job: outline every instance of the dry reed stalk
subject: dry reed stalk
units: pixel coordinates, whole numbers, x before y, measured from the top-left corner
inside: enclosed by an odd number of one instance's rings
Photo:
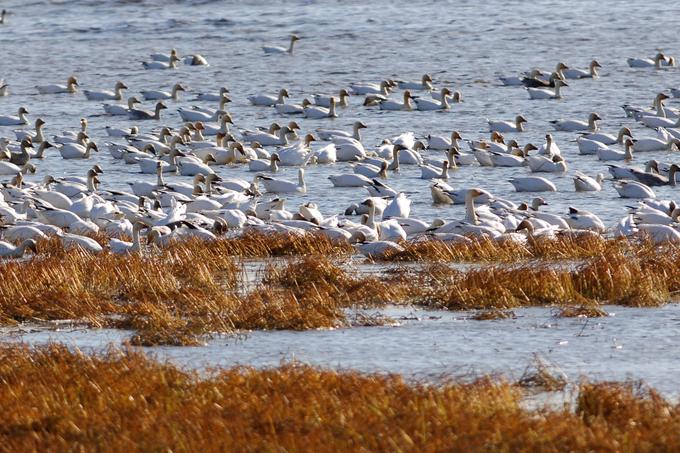
[[[81,450],[304,451],[673,451],[680,449],[680,408],[651,391],[641,391],[626,383],[581,384],[575,413],[568,409],[524,409],[521,388],[506,383],[483,379],[470,383],[451,382],[431,385],[405,382],[400,376],[326,371],[305,366],[285,365],[274,369],[232,368],[201,375],[154,361],[135,351],[112,351],[98,356],[86,355],[58,345],[35,349],[0,345],[0,440],[7,451],[40,450]]]

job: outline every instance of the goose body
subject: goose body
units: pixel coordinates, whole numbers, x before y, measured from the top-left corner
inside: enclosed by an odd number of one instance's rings
[[[29,124],[28,120],[26,117],[29,111],[22,107],[18,111],[18,116],[0,116],[0,126],[16,126]]]
[[[553,125],[556,130],[561,131],[573,132],[580,131],[589,131],[594,132],[598,129],[596,121],[601,120],[601,117],[595,113],[591,113],[588,121],[572,120],[560,120],[550,121]]]
[[[306,185],[304,179],[304,169],[300,168],[298,171],[298,182],[296,183],[285,180],[272,178],[267,176],[261,175],[256,176],[256,180],[261,181],[267,192],[274,193],[306,193]]]
[[[642,199],[651,198],[656,198],[654,191],[649,187],[637,181],[633,181],[621,180],[614,186],[616,190],[621,198],[644,198]]]
[[[515,188],[516,192],[534,192],[553,191],[557,191],[555,184],[543,177],[530,176],[528,177],[519,177],[511,179],[510,182]]]
[[[83,90],[83,93],[88,100],[94,100],[98,101],[109,100],[115,100],[120,101],[122,98],[122,91],[128,88],[125,84],[121,82],[117,82],[115,86],[113,91],[101,91]]]
[[[597,178],[593,178],[582,173],[578,172],[573,178],[576,192],[595,191],[602,191],[602,183],[604,179],[604,175],[600,173],[597,176]]]
[[[497,121],[487,120],[488,125],[491,132],[524,132],[524,125],[527,121],[522,115],[518,115],[514,121]]]
[[[288,47],[272,46],[262,46],[262,50],[266,55],[281,54],[293,55],[294,45],[296,41],[301,39],[296,35],[291,35],[290,39],[290,43]]]
[[[41,94],[60,94],[64,93],[71,94],[75,93],[77,91],[78,83],[75,77],[72,76],[67,79],[67,85],[62,85],[56,84],[50,85],[36,86],[37,91]]]

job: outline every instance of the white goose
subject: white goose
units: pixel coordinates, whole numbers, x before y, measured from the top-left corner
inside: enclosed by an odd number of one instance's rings
[[[338,117],[335,109],[335,99],[331,99],[329,108],[322,107],[313,105],[306,99],[302,102],[303,109],[303,113],[306,118],[314,119],[333,118]]]
[[[289,92],[285,89],[281,89],[278,94],[278,96],[266,95],[257,95],[249,96],[248,99],[252,105],[261,106],[273,106],[277,104],[285,104],[285,98],[289,97]]]
[[[171,55],[169,62],[156,61],[146,62],[142,62],[142,66],[147,70],[168,70],[177,68],[177,63],[181,60],[175,55]]]
[[[298,183],[296,183],[284,180],[272,178],[264,175],[256,175],[255,180],[261,181],[267,192],[274,193],[306,193],[306,185],[304,179],[304,169],[300,168],[298,171]]]
[[[530,87],[526,88],[530,99],[534,100],[557,99],[562,99],[561,90],[562,87],[568,87],[568,84],[560,80],[556,80],[554,89],[548,88],[532,88]]]
[[[516,192],[534,192],[553,191],[557,191],[555,184],[543,177],[531,176],[527,177],[518,177],[514,178],[509,181],[515,188]]]
[[[416,110],[420,111],[424,111],[445,110],[450,108],[448,99],[453,93],[447,88],[443,88],[441,91],[441,100],[421,98],[414,98],[416,106]]]
[[[177,101],[179,98],[178,93],[186,90],[181,84],[177,83],[172,87],[171,92],[156,90],[141,90],[140,92],[145,100],[173,100]]]
[[[602,67],[597,60],[592,60],[589,65],[587,70],[572,68],[563,69],[562,73],[565,79],[569,79],[598,78],[598,69]]]
[[[88,159],[92,150],[98,152],[97,146],[94,142],[90,142],[85,146],[80,144],[72,143],[64,144],[57,147],[63,159]]]
[[[661,69],[661,62],[666,60],[665,54],[661,53],[657,53],[653,59],[645,58],[628,58],[627,61],[628,66],[634,68],[648,68],[653,67],[657,69]]]
[[[649,198],[653,199],[656,198],[656,195],[652,189],[648,186],[642,183],[636,181],[622,180],[617,182],[614,186],[621,198],[642,198],[644,199]]]
[[[598,149],[597,152],[598,159],[602,161],[629,161],[633,159],[633,146],[634,144],[632,140],[628,138],[624,145],[626,150],[621,151],[611,148],[602,149]]]
[[[99,91],[83,90],[85,97],[89,100],[95,100],[99,101],[104,100],[115,100],[119,101],[122,100],[122,91],[129,88],[123,82],[119,81],[114,85],[114,91]]]
[[[330,100],[334,99],[336,103],[336,106],[345,107],[349,106],[348,100],[349,96],[349,92],[345,89],[340,89],[338,97],[316,94],[313,95],[314,103],[319,106],[329,108],[330,106]]]
[[[135,96],[128,98],[127,106],[118,104],[103,104],[103,108],[106,114],[110,115],[119,116],[128,115],[130,111],[134,109],[135,104],[139,104],[140,102]]]
[[[332,182],[334,187],[366,187],[372,183],[371,179],[361,174],[352,173],[354,174],[350,174],[332,175],[327,178]]]
[[[616,136],[614,135],[600,132],[588,133],[582,135],[578,138],[599,142],[605,144],[605,145],[622,144],[624,143],[624,137],[629,136],[631,139],[633,135],[629,127],[621,127],[621,128]]]
[[[277,46],[262,46],[262,50],[263,50],[265,54],[286,54],[293,55],[294,43],[301,39],[297,35],[293,34],[290,37],[290,42],[288,48]]]
[[[524,132],[524,124],[528,122],[522,115],[518,115],[514,121],[497,121],[487,120],[489,127],[490,132]]]
[[[593,178],[584,174],[580,172],[576,172],[576,174],[573,178],[576,192],[595,191],[602,191],[602,183],[604,180],[604,176],[601,172],[597,174],[596,178]]]
[[[28,120],[25,116],[30,112],[24,107],[20,107],[18,110],[18,116],[0,116],[0,126],[7,126],[24,125],[29,124]]]
[[[430,91],[433,89],[432,82],[432,77],[428,74],[424,74],[419,82],[397,81],[398,88],[408,90],[423,90]]]
[[[76,92],[79,85],[77,80],[75,76],[70,76],[67,80],[66,85],[57,85],[59,84],[40,86],[35,86],[40,94],[56,94],[67,93],[72,94]]]
[[[556,172],[563,173],[567,171],[567,164],[563,157],[559,155],[555,155],[551,157],[541,156],[531,156],[527,157],[527,162],[531,171],[534,172]]]
[[[403,101],[398,101],[390,99],[387,99],[379,103],[379,108],[382,110],[389,110],[393,111],[404,110],[409,111],[413,110],[411,91],[405,90],[403,96]]]
[[[553,125],[556,130],[561,131],[575,132],[578,131],[586,131],[595,132],[598,130],[598,126],[596,122],[602,119],[597,113],[591,113],[587,121],[573,120],[556,120],[550,121]]]
[[[336,137],[341,137],[352,138],[360,142],[361,142],[360,130],[368,127],[361,121],[357,121],[353,124],[353,128],[351,133],[343,130],[331,129],[317,129],[317,132],[321,140],[330,140]]]
[[[262,160],[250,160],[248,163],[249,171],[259,172],[264,171],[269,171],[273,173],[278,172],[278,167],[277,163],[280,159],[277,153],[272,153],[269,162]]]
[[[146,225],[140,222],[135,222],[133,226],[132,234],[133,242],[128,242],[113,238],[110,239],[109,243],[109,247],[112,253],[119,254],[123,254],[136,252],[141,250],[140,237],[140,230],[146,227]]]
[[[22,258],[26,251],[31,250],[34,254],[38,253],[37,244],[35,240],[31,239],[26,239],[21,245],[17,246],[5,241],[0,241],[0,257],[5,258]]]

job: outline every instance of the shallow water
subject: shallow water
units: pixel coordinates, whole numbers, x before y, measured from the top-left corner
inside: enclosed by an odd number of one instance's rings
[[[2,3],[12,14],[0,29],[0,46],[3,56],[0,76],[8,81],[12,95],[0,99],[0,114],[12,114],[22,105],[46,120],[49,135],[76,128],[80,117],[89,117],[92,137],[101,144],[109,140],[102,127],[131,125],[125,118],[101,116],[101,102],[87,102],[81,94],[35,96],[34,84],[62,83],[71,72],[78,75],[82,89],[110,89],[118,79],[128,83],[131,95],[141,89],[168,89],[176,82],[184,82],[193,92],[216,91],[225,84],[232,92],[229,108],[239,128],[252,128],[283,120],[273,109],[248,106],[247,96],[287,88],[296,103],[316,92],[332,93],[354,81],[377,81],[386,78],[418,79],[425,71],[434,75],[435,85],[461,89],[466,101],[447,112],[385,112],[361,107],[356,97],[336,120],[297,120],[305,131],[323,127],[349,128],[358,118],[369,126],[364,135],[367,148],[403,131],[413,131],[420,137],[459,130],[465,138],[487,137],[485,118],[510,119],[520,112],[529,119],[528,131],[516,138],[539,144],[550,127],[548,120],[563,118],[583,119],[593,110],[603,116],[602,128],[611,133],[628,124],[638,136],[653,136],[654,131],[636,126],[620,107],[624,103],[647,105],[657,92],[678,84],[678,70],[628,69],[625,58],[651,56],[660,48],[671,55],[679,55],[676,25],[680,4],[665,2],[532,1],[447,1],[294,1],[108,2],[95,1],[23,2],[15,0]],[[202,348],[151,348],[156,353],[191,366],[242,364],[271,365],[291,359],[337,367],[400,372],[416,376],[500,372],[519,376],[536,352],[561,367],[572,379],[584,374],[599,379],[643,378],[668,393],[675,393],[679,365],[674,354],[679,335],[680,307],[674,305],[652,310],[609,308],[616,316],[598,320],[554,319],[549,310],[534,309],[518,310],[516,320],[477,322],[460,313],[414,311],[419,321],[405,321],[398,327],[361,328],[306,332],[254,332],[244,340],[219,339]],[[571,168],[567,175],[551,175],[560,191],[544,195],[552,212],[564,213],[569,204],[596,211],[611,226],[632,202],[620,199],[609,182],[602,193],[574,194],[571,176],[575,169],[593,175],[607,170],[594,156],[577,157],[574,133],[553,133]],[[522,88],[500,86],[497,78],[536,66],[551,70],[559,60],[583,68],[594,57],[604,66],[600,80],[571,81],[561,101],[530,101]],[[104,148],[88,162],[63,160],[52,150],[39,166],[33,182],[45,175],[82,175],[95,161],[104,165],[103,189],[124,189],[128,180],[154,180],[153,176],[136,174],[137,168],[113,160]],[[307,168],[308,194],[287,196],[291,210],[304,200],[317,202],[326,216],[343,212],[347,205],[366,196],[362,189],[332,189],[326,176],[350,171],[346,164]],[[400,174],[390,175],[389,184],[413,198],[412,217],[456,219],[463,216],[462,207],[432,207],[427,181],[419,180],[420,170],[403,166]],[[515,201],[527,200],[531,195],[514,193],[507,179],[528,173],[528,169],[481,168],[476,166],[453,171],[449,183],[455,187],[479,186]],[[37,332],[8,337],[38,343],[53,339],[96,349],[126,337],[127,332],[78,330],[70,332]],[[208,57],[210,68],[181,66],[177,71],[143,71],[140,64],[151,52],[167,52],[175,46],[181,54],[200,53]],[[290,31],[303,36],[294,56],[263,57],[261,44],[286,45]],[[165,113],[161,122],[145,122],[142,129],[181,124],[176,108],[195,104],[188,92]],[[222,176],[252,178],[243,168],[219,168]],[[636,156],[635,165],[653,157],[668,161],[675,157],[663,152]],[[674,197],[672,188],[655,189],[660,198]],[[295,168],[283,168],[279,176],[294,180]],[[388,313],[398,318],[411,311],[393,310]],[[12,135],[12,127],[3,127],[0,136]]]
[[[301,332],[279,331],[256,331],[236,337],[216,338],[203,347],[163,347],[145,348],[158,356],[192,368],[239,365],[274,366],[294,360],[337,369],[356,369],[368,372],[391,372],[429,381],[445,377],[469,378],[485,374],[498,374],[514,380],[518,379],[532,362],[535,356],[565,373],[573,384],[584,376],[594,380],[614,380],[641,379],[669,396],[678,397],[677,380],[680,364],[677,359],[677,345],[680,340],[680,305],[672,304],[658,309],[640,309],[606,306],[610,316],[596,319],[572,318],[557,318],[553,310],[542,308],[515,309],[516,319],[474,321],[465,313],[399,308],[391,308],[381,311],[399,322],[395,327],[359,327],[344,329]],[[108,343],[117,344],[129,336],[128,332],[109,330],[92,331],[64,326],[59,332],[40,329],[19,331],[15,329],[5,339],[35,344],[58,341],[86,350],[100,350]]]

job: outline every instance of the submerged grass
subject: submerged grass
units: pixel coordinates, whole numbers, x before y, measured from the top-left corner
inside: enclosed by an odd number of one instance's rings
[[[575,409],[523,408],[521,387],[484,378],[471,383],[418,384],[408,382],[398,376],[326,371],[306,366],[284,365],[274,369],[235,368],[210,372],[207,376],[154,361],[135,351],[113,351],[97,356],[86,355],[55,345],[34,350],[13,346],[0,346],[0,439],[7,450],[281,451],[677,451],[680,447],[680,408],[650,390],[623,383],[581,384]]]
[[[408,266],[391,265],[389,271],[374,275],[356,272],[341,261],[349,259],[347,247],[306,236],[276,237],[265,247],[266,238],[252,235],[236,239],[224,239],[208,243],[197,240],[175,244],[165,249],[121,256],[106,252],[92,255],[77,249],[65,250],[56,239],[41,244],[41,253],[27,260],[0,261],[0,325],[28,321],[73,320],[97,327],[106,326],[134,330],[133,343],[139,345],[169,344],[178,345],[197,344],[213,333],[230,333],[244,329],[289,329],[298,330],[382,323],[380,316],[362,320],[348,316],[348,309],[380,308],[387,304],[415,304],[457,310],[484,310],[475,319],[497,319],[504,311],[523,306],[582,307],[565,309],[562,316],[601,316],[598,306],[603,303],[636,306],[656,306],[672,300],[680,289],[680,249],[676,246],[654,247],[650,243],[570,237],[558,247],[538,241],[532,246],[532,259],[513,263],[495,263],[463,270],[441,263],[431,262]],[[290,253],[281,263],[268,266],[260,283],[246,285],[238,252],[250,257],[262,253],[283,256]],[[475,256],[487,255],[502,246],[488,241],[472,246]],[[572,258],[580,255],[578,263],[557,266],[551,258],[569,250]],[[496,258],[505,259],[509,248]]]

